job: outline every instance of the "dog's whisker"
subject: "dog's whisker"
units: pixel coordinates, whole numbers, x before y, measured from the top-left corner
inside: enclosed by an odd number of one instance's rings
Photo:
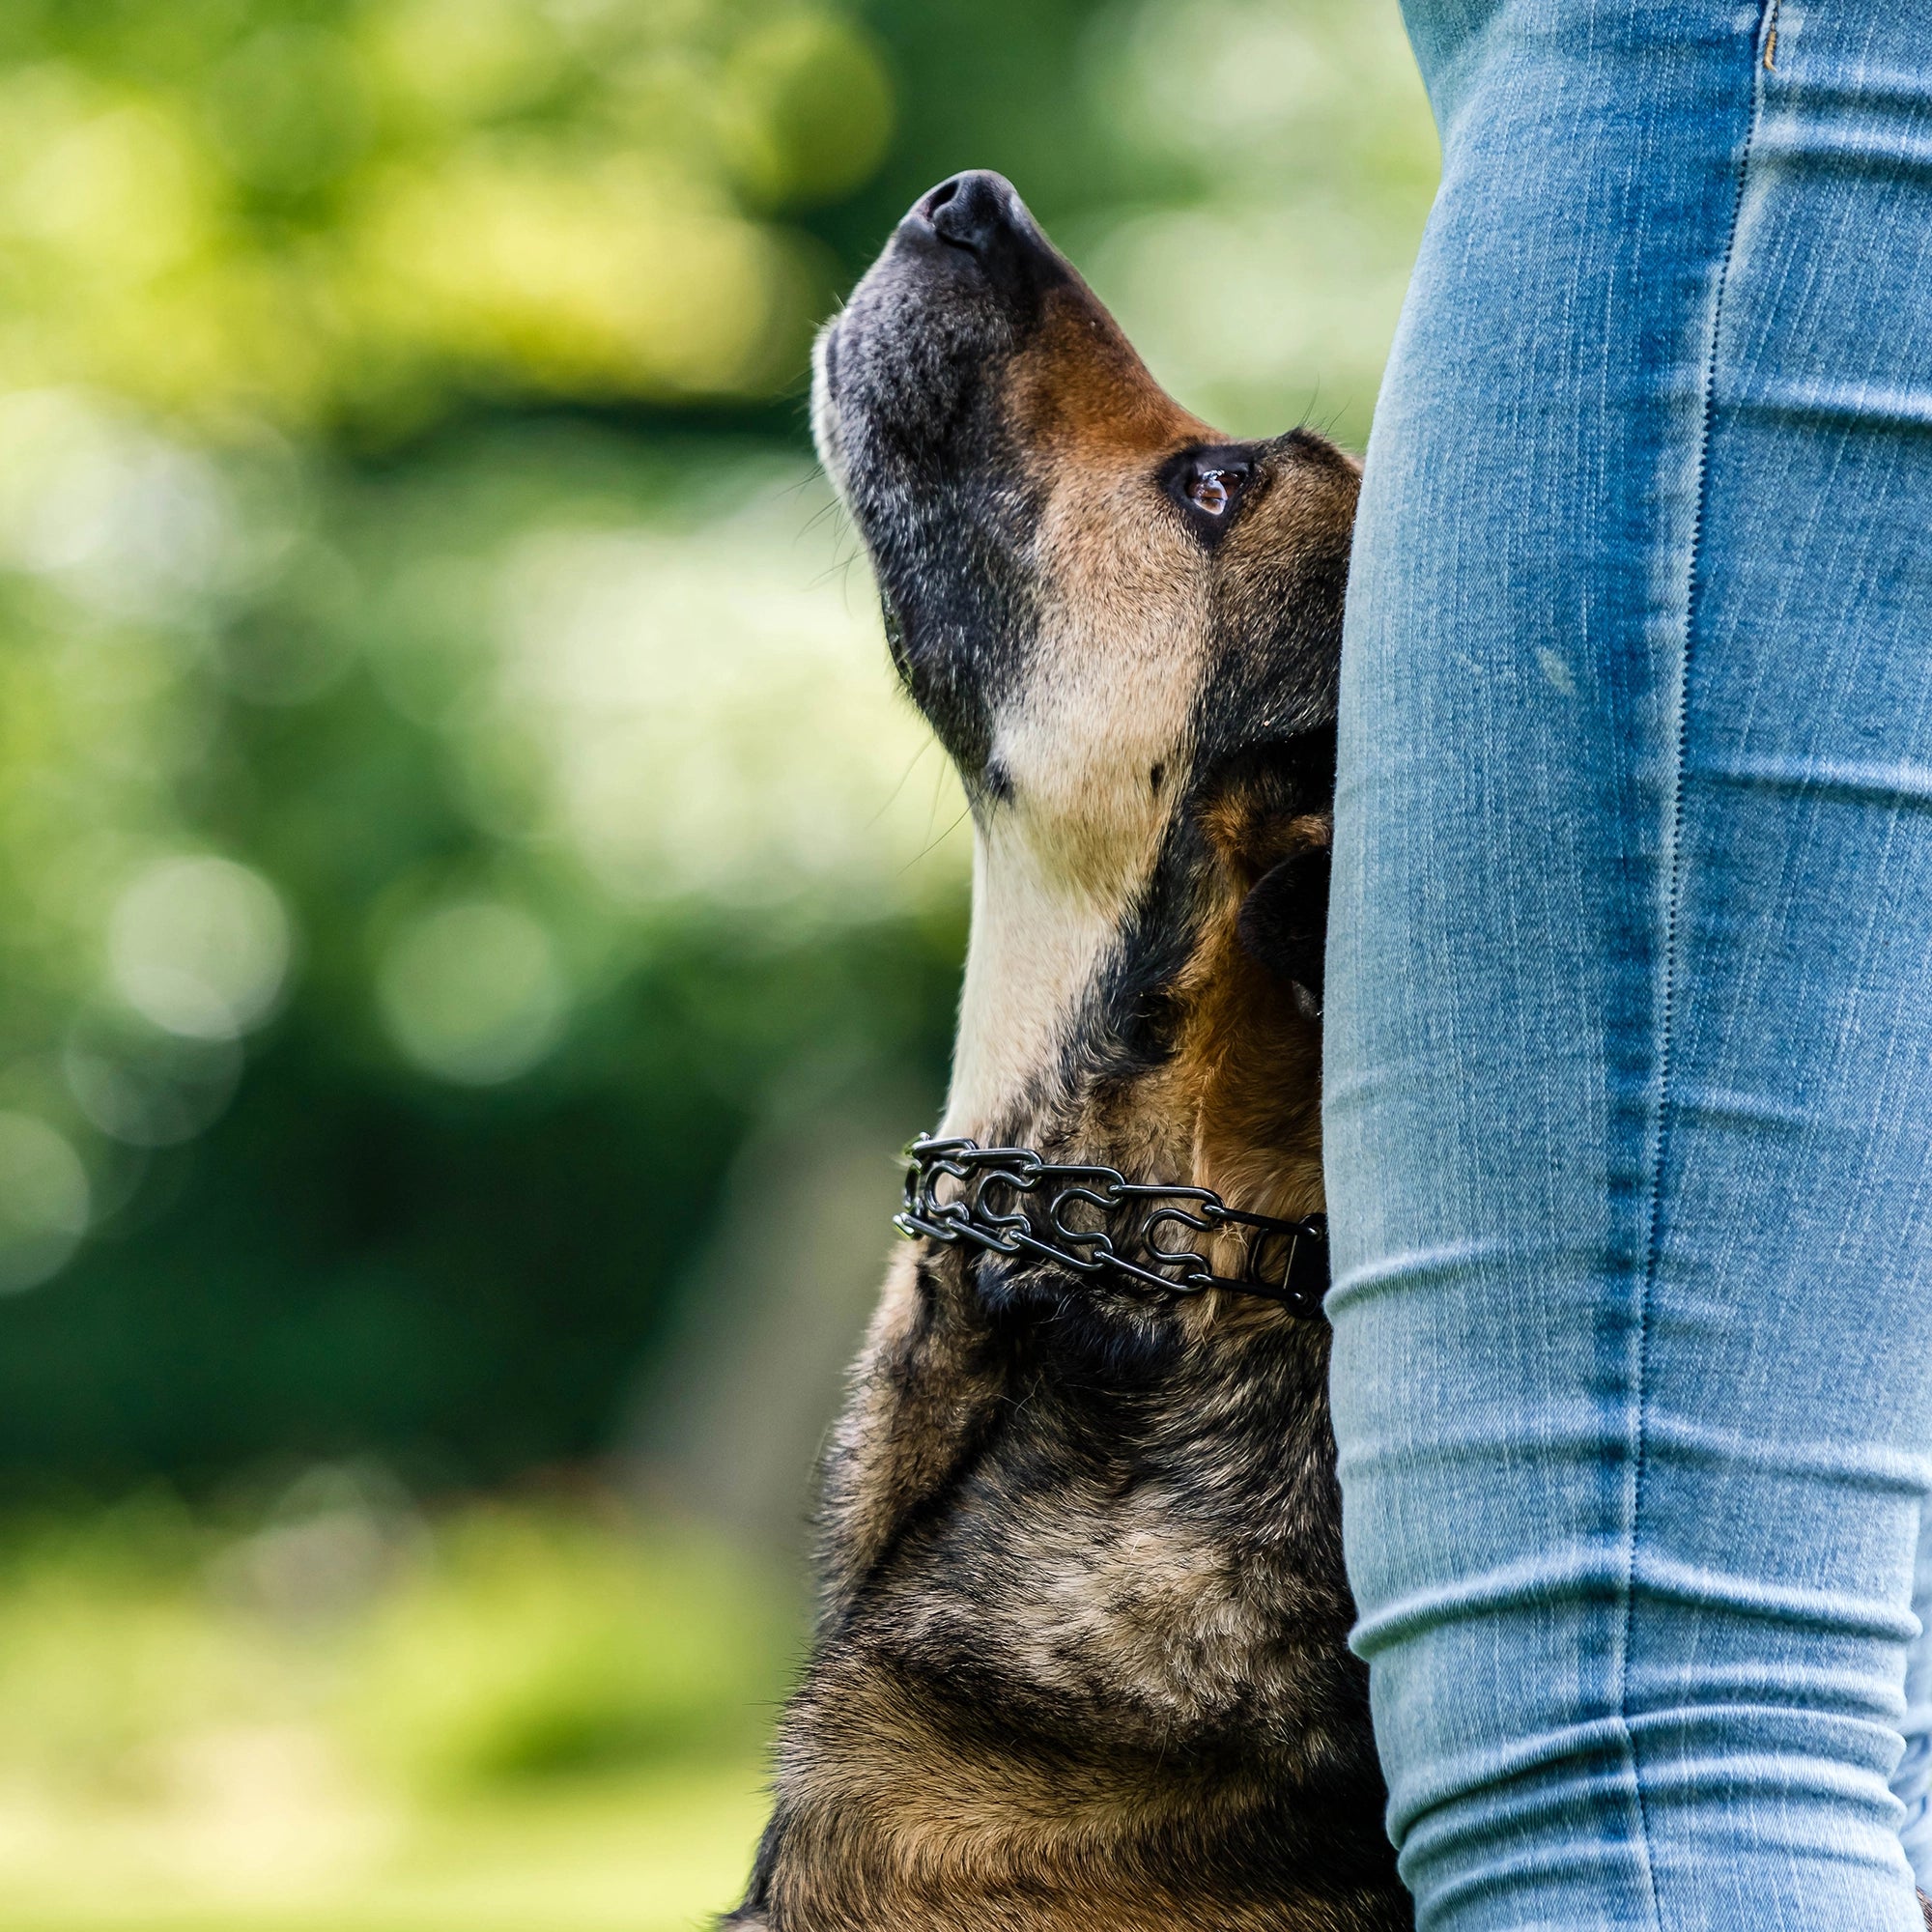
[[[970,805],[963,808],[952,821],[919,852],[898,868],[898,876],[902,876],[932,854],[970,816]]]
[[[935,747],[933,741],[928,739],[921,744],[905,766],[898,780],[880,806],[865,822],[865,828],[868,830],[882,819],[903,790],[914,771]]]

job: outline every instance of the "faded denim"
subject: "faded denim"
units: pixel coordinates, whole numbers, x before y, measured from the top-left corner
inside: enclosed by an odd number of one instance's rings
[[[1443,174],[1370,443],[1345,644],[1325,1107],[1334,1252],[1335,1403],[1349,1554],[1396,1841],[1427,1932],[1651,1927],[1676,1932],[1920,1932],[1906,1848],[1932,1872],[1932,1670],[1913,1598],[1932,1460],[1932,14],[1918,0],[1722,6],[1697,0],[1410,0],[1408,21],[1444,141]]]

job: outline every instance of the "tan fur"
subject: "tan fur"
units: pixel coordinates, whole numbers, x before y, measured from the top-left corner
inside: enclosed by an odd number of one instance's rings
[[[1055,301],[1042,342],[1011,374],[1009,408],[1032,440],[1048,485],[1031,562],[1050,592],[1038,642],[1062,675],[1033,683],[1000,721],[993,752],[1016,782],[1015,807],[977,825],[973,921],[958,1049],[944,1131],[980,1135],[1051,1058],[1056,1037],[1155,857],[1173,799],[1151,790],[1147,774],[1180,758],[1208,634],[1207,584],[1188,536],[1150,516],[1144,495],[1148,462],[1213,433],[1167,398],[1104,312],[1082,290]]]

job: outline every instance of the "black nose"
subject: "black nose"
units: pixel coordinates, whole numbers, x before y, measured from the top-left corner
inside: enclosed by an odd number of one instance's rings
[[[1002,176],[987,170],[972,170],[953,176],[927,192],[915,206],[914,214],[923,218],[945,242],[983,255],[1001,237],[1013,231],[1016,195]]]
[[[1023,316],[1036,307],[1048,289],[1069,280],[1070,270],[1046,239],[1009,182],[991,170],[971,170],[955,175],[930,190],[912,207],[897,232],[904,248],[897,258],[910,273],[940,273],[940,285],[961,298],[980,299],[989,294]]]

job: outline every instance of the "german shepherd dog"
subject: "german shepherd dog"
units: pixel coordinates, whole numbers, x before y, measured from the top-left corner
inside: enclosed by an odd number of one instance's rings
[[[973,921],[946,1134],[1211,1191],[1236,1209],[1292,1218],[1320,1208],[1319,1042],[1339,639],[1357,468],[1309,431],[1235,444],[1173,403],[1003,178],[975,171],[923,196],[818,344],[813,410],[819,451],[875,566],[895,666],[962,774],[977,831]],[[1170,1295],[1037,1254],[919,1239],[897,1255],[828,1457],[816,1646],[778,1740],[775,1808],[736,1926],[792,1932],[1240,1932],[1400,1928],[1412,1917],[1393,1865],[1362,1669],[1345,1646],[1350,1623],[1320,1318],[1226,1288]],[[1232,1220],[1207,1236],[1215,1275],[1238,1278],[1253,1233]]]

